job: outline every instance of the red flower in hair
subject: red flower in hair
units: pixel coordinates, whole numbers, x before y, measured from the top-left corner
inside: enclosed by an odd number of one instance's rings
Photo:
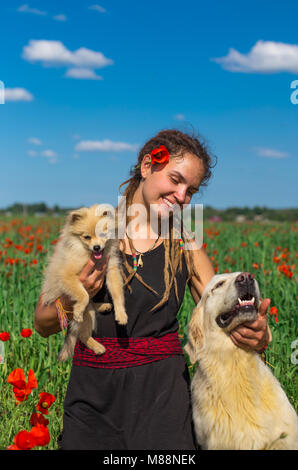
[[[151,155],[151,160],[152,164],[159,163],[167,163],[169,160],[169,153],[166,147],[162,145],[161,146],[157,148],[152,150]]]

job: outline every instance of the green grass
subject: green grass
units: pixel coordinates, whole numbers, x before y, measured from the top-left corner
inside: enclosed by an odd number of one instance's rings
[[[10,332],[10,340],[4,343],[5,351],[5,363],[0,365],[0,450],[13,443],[14,436],[22,429],[30,430],[29,419],[39,400],[39,393],[46,392],[55,394],[56,400],[49,410],[49,426],[51,441],[46,449],[57,449],[56,440],[62,428],[63,402],[66,391],[71,363],[57,363],[57,355],[63,343],[62,333],[43,339],[34,331],[32,337],[24,338],[19,333],[24,328],[33,328],[33,315],[40,292],[43,272],[48,253],[54,248],[50,241],[57,239],[61,219],[39,219],[31,217],[25,220],[8,218],[0,224],[0,278],[1,286],[0,309],[0,331]],[[297,339],[297,280],[293,266],[296,262],[297,228],[286,223],[269,225],[220,223],[215,225],[205,225],[204,241],[207,245],[206,250],[218,272],[231,271],[249,271],[254,273],[259,283],[263,298],[267,297],[271,298],[271,305],[278,308],[278,324],[272,315],[267,316],[273,336],[273,343],[268,347],[267,357],[268,365],[283,387],[295,409],[298,410],[297,393],[297,366],[291,362],[292,352],[291,343]],[[30,368],[34,371],[39,385],[25,401],[16,406],[12,386],[6,382],[9,373],[16,368],[23,368],[27,377]],[[180,334],[184,334],[182,344],[186,342],[187,326],[194,304],[187,287],[182,306],[179,312]],[[282,264],[273,262],[273,257],[282,253],[285,257],[284,261],[293,273],[292,279],[276,269]],[[192,377],[196,366],[189,366],[190,373]],[[25,247],[29,249],[29,253],[24,252]],[[20,245],[21,249],[17,250],[16,245]]]

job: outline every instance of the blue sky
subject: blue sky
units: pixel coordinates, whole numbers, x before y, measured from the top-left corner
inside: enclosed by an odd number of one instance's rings
[[[135,164],[138,149],[159,130],[167,128],[194,129],[202,135],[218,159],[211,182],[192,201],[219,208],[238,206],[297,207],[298,106],[291,101],[291,83],[298,78],[298,48],[297,25],[298,5],[296,1],[273,2],[268,0],[232,1],[170,0],[137,1],[101,0],[97,3],[86,1],[11,1],[1,2],[0,52],[1,56],[0,79],[5,84],[5,104],[0,104],[0,153],[1,165],[0,208],[16,202],[30,203],[44,201],[50,206],[75,207],[97,203],[117,203],[118,185],[128,178],[130,167]]]

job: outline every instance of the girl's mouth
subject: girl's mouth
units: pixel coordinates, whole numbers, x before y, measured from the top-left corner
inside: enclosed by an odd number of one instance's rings
[[[173,211],[174,209],[175,204],[171,203],[168,199],[164,198],[160,198],[162,199],[163,206],[164,204],[168,209]]]

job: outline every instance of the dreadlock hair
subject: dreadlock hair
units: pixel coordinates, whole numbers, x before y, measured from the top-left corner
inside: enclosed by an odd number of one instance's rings
[[[119,192],[122,186],[128,184],[123,194],[126,199],[126,220],[128,221],[128,209],[132,203],[133,197],[142,179],[141,172],[141,164],[145,155],[151,153],[153,149],[157,148],[162,145],[166,147],[169,153],[170,157],[176,156],[182,157],[187,152],[196,156],[201,160],[204,170],[204,176],[200,186],[206,186],[211,176],[211,169],[216,163],[212,167],[212,159],[208,152],[205,144],[199,141],[198,136],[188,134],[176,129],[162,130],[145,144],[139,152],[138,157],[137,164],[132,167],[130,171],[130,178],[122,183],[119,187]],[[155,310],[167,302],[171,289],[174,283],[175,294],[178,302],[178,291],[176,277],[177,268],[181,273],[182,265],[182,251],[180,248],[179,240],[173,237],[173,229],[172,218],[170,218],[169,231],[169,237],[163,241],[165,249],[164,279],[165,285],[165,290],[161,301],[151,310]],[[128,284],[134,276],[147,288],[157,295],[157,292],[144,282],[142,278],[127,262],[126,254],[122,250],[123,263],[128,273],[127,278],[122,270],[124,281],[131,293],[131,288]],[[194,266],[192,250],[184,250],[185,259],[188,270],[188,275],[187,282],[194,276],[199,280],[201,280]],[[131,250],[133,253],[133,248],[130,239],[129,240]],[[181,234],[183,242],[185,237]]]

